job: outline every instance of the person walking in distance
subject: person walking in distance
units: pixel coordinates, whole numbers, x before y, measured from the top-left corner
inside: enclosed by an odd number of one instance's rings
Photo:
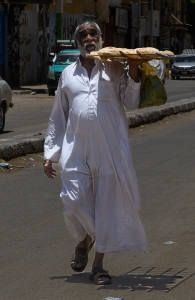
[[[67,228],[78,243],[70,263],[72,269],[76,272],[81,272],[86,268],[88,261],[88,254],[95,242],[95,254],[90,277],[96,284],[108,284],[112,282],[109,272],[104,269],[103,262],[105,253],[116,252],[147,252],[147,243],[145,233],[139,214],[139,190],[136,175],[132,161],[128,135],[128,126],[124,108],[133,109],[139,104],[140,86],[138,75],[138,66],[142,61],[128,60],[128,69],[121,63],[108,60],[104,62],[94,60],[87,57],[88,52],[100,50],[103,44],[101,30],[95,22],[85,22],[77,27],[75,31],[75,42],[80,51],[80,56],[77,61],[69,66],[62,72],[50,117],[44,147],[44,171],[49,178],[53,178],[57,175],[52,163],[60,162],[61,170],[62,190],[60,195],[64,205],[64,217]]]

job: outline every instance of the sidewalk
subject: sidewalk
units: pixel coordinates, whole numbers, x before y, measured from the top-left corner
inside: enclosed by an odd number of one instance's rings
[[[126,111],[126,115],[129,123],[129,127],[132,128],[145,124],[155,122],[164,118],[171,115],[190,111],[195,109],[195,97],[188,99],[184,99],[176,102],[168,103],[164,105],[156,107],[150,107],[141,109],[137,109],[133,111]],[[9,160],[16,157],[23,156],[27,154],[36,153],[42,152],[45,138],[46,130],[37,133],[31,134],[20,135],[13,138],[0,140],[0,159]],[[13,89],[13,94],[47,93],[47,85],[31,85],[29,86],[22,86],[17,89]]]

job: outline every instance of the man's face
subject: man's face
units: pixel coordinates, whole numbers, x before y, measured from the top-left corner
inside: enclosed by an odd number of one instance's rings
[[[84,24],[79,27],[79,33],[77,43],[77,45],[80,51],[82,56],[86,57],[86,54],[88,54],[92,51],[97,51],[102,48],[102,40],[101,36],[97,31],[97,29],[95,25],[91,24]]]

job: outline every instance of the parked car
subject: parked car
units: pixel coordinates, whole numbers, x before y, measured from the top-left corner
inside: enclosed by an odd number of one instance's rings
[[[1,75],[0,77],[0,133],[2,133],[4,129],[5,123],[5,115],[10,107],[13,107],[12,98],[12,92],[10,87],[6,81],[1,78]]]
[[[181,54],[177,56],[176,60],[174,60],[174,61],[171,68],[171,78],[174,79],[180,79],[180,77],[194,77],[195,79],[195,54]]]
[[[47,79],[47,84],[49,95],[55,95],[55,91],[57,88],[59,79],[62,72],[66,67],[76,61],[79,55],[80,55],[80,51],[77,49],[64,49],[66,50],[61,50],[53,59],[48,62],[51,65],[48,72]]]
[[[195,49],[191,48],[189,49],[184,49],[182,53],[183,54],[194,54],[195,56]]]

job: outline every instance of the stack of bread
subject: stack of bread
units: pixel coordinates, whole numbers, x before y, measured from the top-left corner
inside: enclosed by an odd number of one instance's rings
[[[163,51],[159,51],[158,49],[151,47],[147,47],[131,49],[124,48],[110,47],[107,47],[103,48],[98,51],[92,51],[89,55],[88,53],[87,57],[97,60],[102,61],[117,59],[118,60],[122,60],[135,59],[148,61],[154,59],[170,59],[174,57],[174,53],[170,51],[167,50]]]

